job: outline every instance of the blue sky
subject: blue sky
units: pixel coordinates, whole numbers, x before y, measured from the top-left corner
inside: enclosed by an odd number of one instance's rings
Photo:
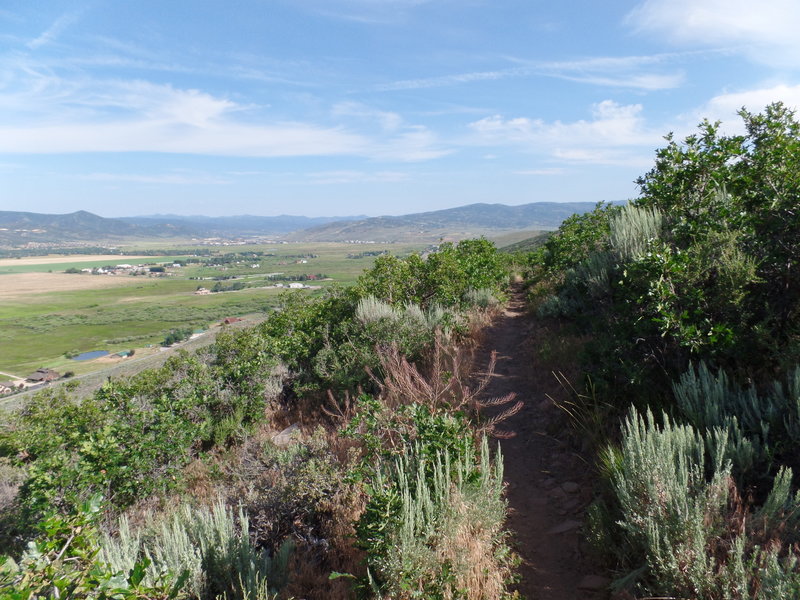
[[[743,106],[756,113],[773,100],[800,107],[800,3],[795,0],[680,0],[543,2],[534,0],[171,0],[7,0],[0,5],[0,209],[60,213],[83,209],[105,216],[163,213],[222,215],[301,215],[401,214],[481,202],[588,201],[619,200],[636,196],[635,178],[648,170],[665,134],[687,135],[703,117],[722,120],[729,132],[741,128],[735,111]]]

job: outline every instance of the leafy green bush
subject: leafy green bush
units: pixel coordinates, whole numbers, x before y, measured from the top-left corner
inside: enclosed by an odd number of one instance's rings
[[[150,576],[148,559],[131,561],[127,569],[116,569],[98,557],[98,536],[96,525],[100,509],[99,497],[95,497],[79,507],[75,513],[68,516],[52,515],[41,522],[39,536],[28,543],[27,548],[18,563],[8,556],[0,555],[0,595],[11,600],[29,600],[41,598],[83,598],[99,600],[136,600],[142,598],[160,599],[175,598],[183,586],[186,578],[178,575],[170,586],[158,578]],[[150,578],[148,584],[143,580]]]
[[[265,353],[258,337],[250,330],[220,335],[208,354],[180,355],[169,359],[162,368],[145,371],[127,380],[109,381],[92,396],[76,402],[64,395],[63,390],[40,393],[12,418],[11,426],[0,437],[0,452],[27,465],[27,477],[20,491],[20,498],[27,514],[32,517],[49,507],[68,509],[95,493],[103,493],[111,505],[122,508],[153,493],[170,489],[180,482],[180,470],[205,446],[225,444],[264,418],[264,408],[281,393],[283,378],[281,365]]]
[[[174,329],[167,334],[165,338],[161,343],[161,345],[166,347],[183,341],[191,337],[192,333],[192,328],[182,328],[180,329]]]
[[[507,279],[507,272],[500,255],[492,243],[484,239],[474,240],[464,240],[455,245],[446,242],[424,260],[416,253],[403,260],[389,255],[378,257],[372,268],[360,277],[357,287],[361,296],[371,296],[390,303],[413,303],[425,308],[435,303],[448,307],[460,305],[469,289],[490,289],[496,294]]]

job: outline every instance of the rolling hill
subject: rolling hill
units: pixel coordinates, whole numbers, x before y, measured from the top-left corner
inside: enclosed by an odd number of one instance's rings
[[[217,237],[232,238],[268,236],[289,241],[316,242],[435,242],[441,240],[455,240],[484,235],[491,238],[502,237],[510,232],[553,230],[568,216],[592,210],[596,204],[588,202],[563,203],[539,202],[515,206],[499,204],[475,204],[449,209],[400,216],[362,217],[308,217],[284,215],[268,217],[247,215],[224,217],[157,215],[117,218],[104,218],[85,211],[57,215],[26,212],[0,211],[0,247],[6,248],[77,243],[103,244],[148,239],[183,239]]]
[[[45,214],[26,212],[0,211],[0,245],[6,247],[23,246],[33,244],[56,244],[72,242],[96,242],[149,237],[177,237],[190,234],[188,230],[180,227],[138,225],[115,219],[104,218],[85,211],[79,211],[67,214]]]
[[[336,222],[296,232],[285,238],[294,241],[321,241],[404,242],[419,241],[430,242],[480,236],[493,236],[500,232],[520,230],[555,230],[564,219],[573,214],[587,212],[595,207],[595,203],[587,202],[559,203],[555,202],[538,202],[515,206],[480,203],[449,209],[399,216],[382,216],[347,222]]]

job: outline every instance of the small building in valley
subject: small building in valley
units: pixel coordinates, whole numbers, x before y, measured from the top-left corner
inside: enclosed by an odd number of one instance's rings
[[[51,369],[45,368],[41,368],[27,377],[27,381],[33,383],[44,383],[56,380],[61,378],[61,375],[57,372]]]

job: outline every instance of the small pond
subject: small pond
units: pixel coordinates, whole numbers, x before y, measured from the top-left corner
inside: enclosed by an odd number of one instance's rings
[[[105,350],[96,350],[82,353],[74,357],[73,356],[73,360],[80,361],[85,361],[95,359],[109,354],[109,352]]]

